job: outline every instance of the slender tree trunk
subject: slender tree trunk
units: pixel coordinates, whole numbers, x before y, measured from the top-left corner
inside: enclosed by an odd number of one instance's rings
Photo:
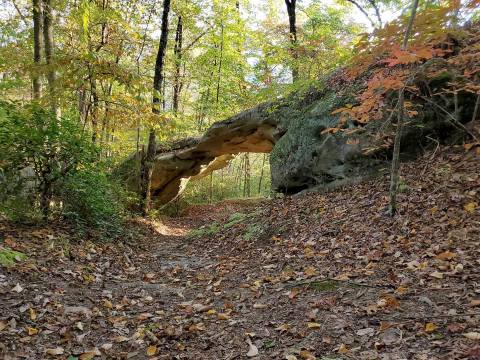
[[[224,26],[222,21],[221,28],[221,36],[220,51],[220,55],[218,67],[217,83],[216,90],[216,107],[218,108],[221,79],[221,75],[223,58],[224,40]]]
[[[98,108],[99,102],[97,90],[97,84],[92,70],[92,74],[90,78],[91,93],[92,101],[91,111],[92,131],[92,144],[96,144],[98,129]]]
[[[153,85],[152,110],[154,114],[158,114],[160,112],[161,94],[163,79],[163,70],[168,39],[168,19],[170,8],[170,0],[164,0],[163,5],[163,9],[161,31],[160,41],[156,60]],[[146,215],[150,209],[151,185],[151,180],[153,169],[156,150],[156,135],[155,130],[152,126],[150,129],[147,150],[143,157],[141,167],[141,182],[143,205],[143,214]]]
[[[298,79],[299,72],[298,70],[297,51],[296,53],[297,41],[296,18],[296,0],[285,0],[289,21],[289,30],[291,46],[292,62],[292,79],[295,83]]]
[[[173,84],[173,109],[174,113],[178,113],[179,104],[179,100],[181,89],[181,76],[182,54],[183,32],[183,27],[182,16],[179,15],[177,25],[176,31],[174,51],[175,65]]]
[[[53,113],[59,118],[58,107],[56,97],[56,74],[55,70],[53,66],[54,46],[53,35],[53,14],[52,9],[51,0],[43,0],[43,28],[44,46],[46,63],[48,67],[47,78]]]
[[[399,90],[398,105],[399,110],[398,115],[397,128],[394,142],[394,146],[391,170],[390,194],[389,215],[394,216],[397,211],[397,201],[396,201],[398,189],[400,173],[400,154],[401,140],[404,124],[404,86]],[[401,49],[406,50],[408,46],[408,42],[413,26],[418,6],[419,0],[413,0],[413,1],[410,19],[406,30]]]
[[[262,182],[264,174],[264,168],[266,160],[266,154],[263,154],[263,158],[262,162],[261,171],[259,182],[258,188],[258,192],[259,196],[261,194],[261,190]]]
[[[209,189],[209,203],[212,203],[213,201],[213,170],[210,174]]]
[[[42,0],[33,0],[32,14],[33,18],[33,31],[34,49],[34,53],[33,58],[35,67],[33,71],[32,81],[33,85],[33,99],[38,100],[41,96],[41,83],[39,73],[39,66],[41,62],[42,38]]]

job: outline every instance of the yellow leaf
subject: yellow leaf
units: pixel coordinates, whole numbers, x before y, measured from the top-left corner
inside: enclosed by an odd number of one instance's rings
[[[349,351],[345,344],[342,343],[338,349],[338,352],[342,354],[344,354],[348,352]]]
[[[308,328],[313,329],[317,329],[321,328],[321,324],[314,322],[308,322],[307,325]]]
[[[431,322],[430,322],[425,325],[425,332],[430,333],[436,330],[438,327],[435,323]]]
[[[216,310],[212,309],[208,310],[207,313],[208,315],[212,315],[216,314]]]
[[[152,345],[148,347],[146,351],[146,355],[149,356],[153,356],[155,355],[157,351],[157,347],[153,345]]]
[[[37,314],[35,310],[36,309],[30,308],[29,309],[30,319],[34,321],[35,319],[36,321],[37,315]]]
[[[39,330],[35,328],[31,327],[28,327],[26,328],[29,336],[32,336],[38,334]]]
[[[476,202],[470,202],[464,205],[464,210],[470,213],[473,213],[478,205]]]
[[[109,309],[112,309],[113,308],[113,304],[108,300],[104,300],[104,306]]]

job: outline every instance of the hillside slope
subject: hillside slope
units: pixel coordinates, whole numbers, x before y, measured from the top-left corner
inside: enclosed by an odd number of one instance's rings
[[[85,240],[67,243],[72,234],[65,228],[31,228],[2,223],[0,229],[3,245],[25,252],[30,258],[2,271],[0,279],[0,350],[6,359],[70,358],[163,359],[255,359],[387,359],[445,360],[480,358],[480,294],[478,269],[480,256],[480,148],[440,148],[404,166],[399,215],[393,219],[384,215],[387,202],[387,180],[379,179],[328,193],[312,193],[258,202],[231,202],[190,208],[183,217],[148,223],[139,220],[131,226],[132,236],[116,243],[95,244]]]

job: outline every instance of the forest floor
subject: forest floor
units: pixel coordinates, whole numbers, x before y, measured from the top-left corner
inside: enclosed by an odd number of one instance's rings
[[[47,227],[22,227],[0,222],[0,241],[6,246],[25,253],[28,258],[7,269],[0,268],[0,358],[7,359],[232,359],[417,359],[480,359],[480,149],[444,148],[402,166],[404,176],[399,197],[400,213],[394,219],[386,216],[388,181],[386,177],[324,194],[313,193],[265,201],[234,201],[191,207],[180,217],[154,221],[132,220],[129,229],[132,235],[116,242],[98,243],[78,239],[66,225],[57,224]]]

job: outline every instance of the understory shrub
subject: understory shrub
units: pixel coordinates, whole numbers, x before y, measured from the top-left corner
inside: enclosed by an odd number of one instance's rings
[[[14,103],[0,101],[0,216],[12,221],[23,222],[47,221],[61,218],[69,220],[80,231],[85,232],[91,229],[102,237],[113,236],[121,230],[123,222],[125,203],[134,201],[135,197],[125,191],[108,177],[108,168],[100,159],[98,148],[91,142],[91,135],[84,130],[77,114],[66,112],[60,117],[56,117],[52,112],[36,103]]]
[[[122,227],[124,212],[122,198],[125,194],[122,193],[121,188],[111,181],[109,179],[105,173],[95,168],[85,168],[71,174],[67,177],[61,186],[60,197],[63,203],[62,210],[62,215],[76,226],[78,230],[83,231],[89,229],[93,229],[97,231],[103,236],[113,236],[119,233]]]

